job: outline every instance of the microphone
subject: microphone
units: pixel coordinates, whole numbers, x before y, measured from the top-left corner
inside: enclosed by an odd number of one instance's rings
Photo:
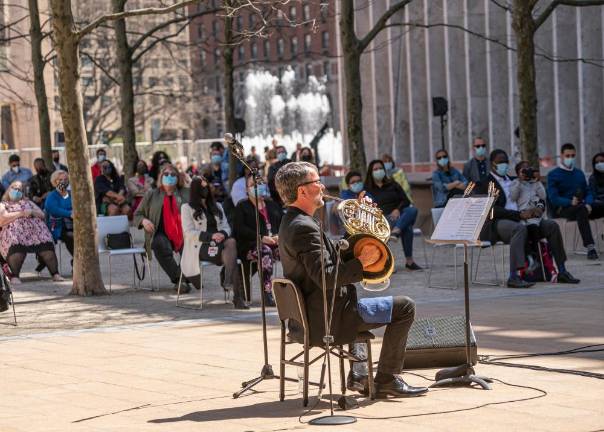
[[[349,247],[349,242],[345,239],[340,239],[337,243],[338,246],[340,251],[347,250]]]
[[[241,156],[239,157],[243,157],[244,153],[244,149],[242,144],[238,142],[234,136],[230,133],[225,133],[224,138],[224,140],[227,145],[231,151],[235,154]]]

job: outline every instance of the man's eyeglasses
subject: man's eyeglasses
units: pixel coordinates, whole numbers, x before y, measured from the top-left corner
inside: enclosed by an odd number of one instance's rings
[[[319,185],[321,182],[321,180],[319,179],[315,180],[313,180],[304,182],[298,185],[298,187],[305,186],[305,185],[314,184],[312,183]]]

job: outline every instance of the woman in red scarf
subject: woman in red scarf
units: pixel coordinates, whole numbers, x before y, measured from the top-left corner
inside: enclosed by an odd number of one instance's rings
[[[180,272],[180,268],[174,257],[174,252],[181,253],[184,243],[180,210],[181,206],[188,201],[188,189],[178,189],[178,173],[172,165],[165,164],[158,175],[158,187],[148,192],[143,198],[134,215],[134,224],[145,231],[145,246],[148,252],[152,250],[161,267],[175,285],[176,290]],[[189,292],[190,286],[185,282],[180,292]]]

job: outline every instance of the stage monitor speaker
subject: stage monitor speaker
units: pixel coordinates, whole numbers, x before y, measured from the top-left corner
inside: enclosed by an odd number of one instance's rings
[[[437,117],[439,116],[443,116],[447,115],[448,111],[448,104],[447,99],[446,99],[442,97],[433,97],[432,99],[433,111],[433,115]]]
[[[408,338],[404,364],[404,369],[438,368],[462,365],[466,363],[465,340],[465,318],[461,316],[424,318],[416,320],[411,327]],[[471,362],[474,366],[477,361],[477,350],[476,339],[472,327],[470,333],[470,344]]]

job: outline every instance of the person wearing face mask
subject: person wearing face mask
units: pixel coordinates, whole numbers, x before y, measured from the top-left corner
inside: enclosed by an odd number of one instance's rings
[[[271,197],[275,203],[276,203],[283,208],[283,203],[280,197],[275,184],[275,178],[276,174],[281,167],[292,161],[287,157],[287,152],[284,146],[277,146],[275,150],[276,150],[276,156],[277,160],[269,166],[267,178],[268,180],[268,185]]]
[[[153,188],[154,181],[148,173],[148,166],[144,160],[137,160],[134,165],[134,176],[128,179],[127,184],[127,188],[128,194],[131,199],[131,206],[133,213],[137,209],[144,195]]]
[[[170,164],[171,160],[168,154],[162,151],[157,151],[152,155],[151,162],[151,166],[149,170],[149,174],[154,181],[154,186],[159,186],[158,181],[158,175],[161,170],[163,164],[167,163]]]
[[[381,159],[384,164],[387,176],[399,184],[407,196],[411,204],[413,204],[413,201],[411,193],[411,188],[409,182],[405,173],[401,168],[397,167],[393,158],[391,155],[387,153],[383,155]]]
[[[258,185],[258,201],[256,202],[253,177],[248,176],[246,182],[248,198],[239,202],[235,210],[234,219],[234,236],[237,241],[238,256],[244,262],[246,271],[250,268],[247,264],[251,261],[258,263],[256,237],[256,207],[260,214],[259,221],[260,225],[261,247],[262,258],[261,262],[263,273],[263,291],[267,306],[275,306],[272,290],[271,279],[272,279],[274,262],[279,259],[278,250],[278,232],[283,214],[279,205],[271,200],[267,185],[263,183]],[[251,275],[245,274],[248,279]]]
[[[16,154],[12,154],[9,158],[9,170],[3,175],[2,180],[2,185],[5,190],[7,190],[10,184],[16,181],[20,181],[25,187],[27,189],[30,181],[33,176],[31,170],[20,166],[20,157]]]
[[[101,165],[107,158],[106,150],[103,148],[99,148],[96,152],[96,159],[95,163],[91,166],[91,170],[93,183],[95,182],[96,178],[100,176],[102,173]]]
[[[216,146],[214,146],[211,151],[210,163],[203,169],[203,175],[208,181],[213,195],[217,202],[223,203],[228,194],[227,190],[228,178],[228,174],[225,176],[223,160],[223,155],[220,149]]]
[[[67,166],[61,163],[60,162],[60,153],[57,149],[52,151],[52,156],[53,164],[52,171],[61,170],[67,172],[68,172],[68,170]]]
[[[130,207],[126,198],[126,189],[124,185],[122,176],[119,175],[115,167],[111,161],[106,160],[101,164],[102,175],[96,178],[94,185],[95,195],[98,215],[110,216],[123,215],[128,215],[130,212]]]
[[[234,238],[230,237],[230,231],[226,216],[220,204],[214,200],[209,183],[204,177],[194,177],[191,183],[189,202],[182,205],[181,209],[182,219],[182,230],[184,238],[184,247],[181,262],[183,276],[187,278],[197,289],[201,288],[201,279],[200,261],[210,262],[219,266],[224,266],[224,280],[222,284],[225,291],[233,291],[233,304],[236,309],[248,309],[243,298],[243,286],[240,272],[237,262],[237,246]]]
[[[559,166],[548,173],[547,180],[547,192],[550,208],[554,216],[576,221],[584,246],[587,250],[587,259],[598,260],[598,254],[596,250],[593,236],[589,222],[589,218],[592,211],[593,198],[592,191],[588,187],[585,175],[582,170],[576,167],[576,150],[573,144],[567,143],[561,146],[560,162]]]
[[[470,181],[477,183],[483,182],[489,174],[489,165],[487,159],[487,148],[486,141],[481,137],[475,137],[473,141],[473,145],[474,157],[467,161],[464,165],[463,172],[463,176]]]
[[[50,181],[51,176],[49,171],[46,167],[44,160],[41,158],[36,158],[34,161],[34,166],[36,173],[30,180],[29,196],[36,205],[42,209],[44,209],[45,204],[45,200],[48,194],[54,189]]]
[[[416,221],[418,213],[417,209],[411,205],[409,199],[398,183],[395,182],[387,176],[383,162],[380,160],[374,160],[370,162],[365,180],[365,186],[367,193],[382,211],[387,218],[392,229],[391,236],[395,238],[401,238],[401,240],[406,261],[405,268],[410,271],[421,270],[421,267],[414,262],[413,255],[413,226]]]
[[[71,196],[68,189],[69,183],[68,173],[62,170],[55,170],[51,176],[50,181],[54,189],[47,195],[45,210],[47,214],[47,224],[52,234],[54,241],[60,240],[64,243],[70,254],[73,258],[74,237],[73,234],[73,212]]]
[[[245,167],[243,170],[242,175],[238,178],[233,183],[230,193],[234,208],[241,201],[247,199],[248,196],[246,182],[247,184],[247,178],[250,174],[250,171]],[[246,156],[246,162],[250,167],[254,168],[258,168],[258,163],[256,159],[251,155]]]
[[[592,159],[592,166],[593,170],[592,174],[589,178],[589,187],[593,196],[592,211],[590,214],[590,219],[596,219],[604,217],[604,152],[599,152]]]
[[[349,171],[346,175],[344,179],[346,188],[341,191],[340,196],[343,199],[357,199],[360,193],[365,190],[365,188],[362,177],[361,173],[357,171]],[[370,197],[370,194],[366,193],[365,197],[366,196]],[[338,206],[334,206],[335,209]]]
[[[174,252],[181,253],[184,243],[180,209],[182,205],[188,201],[188,189],[181,189],[177,188],[178,180],[178,174],[172,164],[165,164],[158,174],[157,187],[145,194],[133,217],[134,226],[145,231],[145,246],[148,256],[152,256],[152,251],[158,261],[160,266],[170,279],[176,291],[181,269],[174,258]],[[181,288],[181,292],[190,292],[190,287],[186,281]]]
[[[23,184],[18,180],[9,185],[0,203],[0,254],[8,264],[11,274],[11,284],[21,283],[19,276],[23,263],[28,253],[35,253],[48,268],[54,281],[63,281],[58,271],[58,261],[55,253],[53,240],[50,232],[44,221],[45,213],[29,200],[24,197],[23,190]]]
[[[313,151],[310,147],[304,147],[300,149],[299,157],[298,161],[307,162],[316,165],[316,162]]]
[[[447,151],[441,149],[436,152],[435,156],[437,165],[437,169],[432,173],[432,187],[434,206],[437,208],[444,207],[449,199],[453,196],[458,195],[462,195],[468,183],[467,179],[456,169],[450,165],[449,157]]]

